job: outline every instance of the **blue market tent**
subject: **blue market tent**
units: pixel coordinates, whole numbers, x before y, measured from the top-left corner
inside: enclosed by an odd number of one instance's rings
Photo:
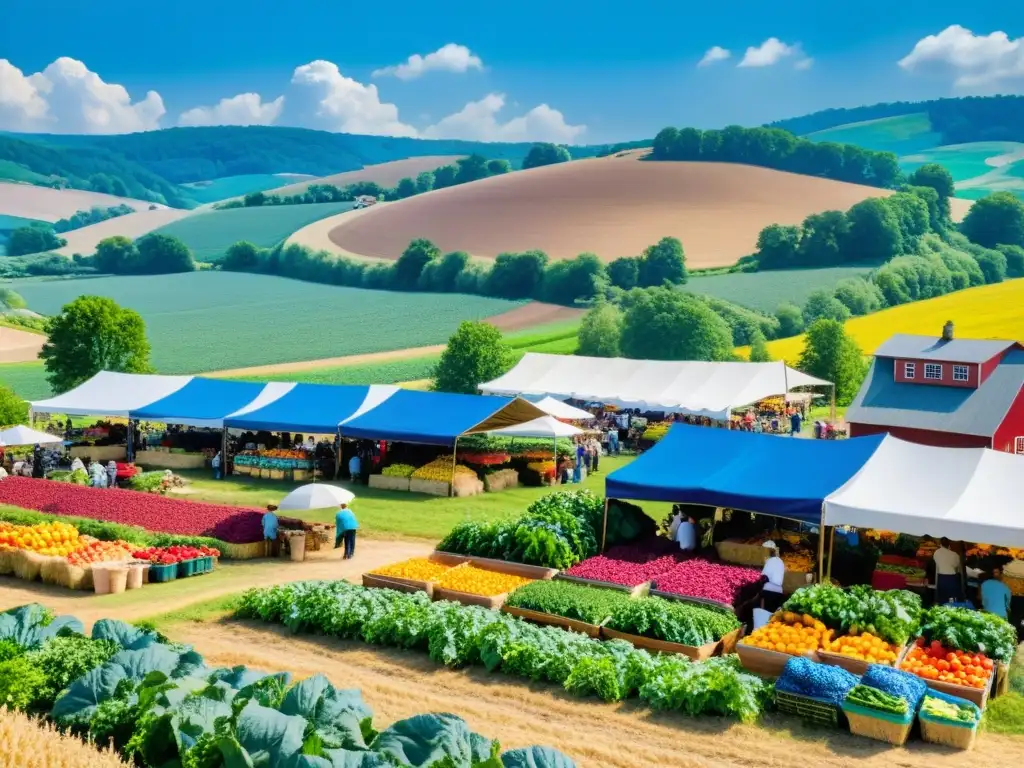
[[[608,498],[701,504],[775,516],[816,524],[820,524],[824,499],[851,479],[867,462],[885,439],[885,434],[837,441],[801,439],[678,424],[672,427],[659,443],[630,464],[608,475],[605,492]]]
[[[517,398],[400,390],[381,404],[341,424],[340,430],[343,437],[398,441],[437,445],[453,445],[458,436],[506,428],[544,416],[544,412],[527,401]]]
[[[225,417],[244,408],[259,397],[266,385],[262,383],[239,382],[195,377],[178,390],[160,399],[130,411],[129,417],[137,420],[154,421],[170,424],[221,429],[224,424]]]
[[[389,386],[342,386],[299,383],[295,385],[284,395],[257,409],[232,415],[224,421],[226,426],[233,429],[276,432],[294,432],[308,434],[335,434],[340,423],[386,400],[396,392],[396,388]]]

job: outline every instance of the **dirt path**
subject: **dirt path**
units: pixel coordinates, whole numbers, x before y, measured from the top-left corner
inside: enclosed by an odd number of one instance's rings
[[[0,325],[0,363],[14,363],[35,361],[47,338],[44,334],[29,332]]]
[[[357,546],[357,556],[351,561],[342,561],[341,550],[328,550],[311,554],[306,562],[296,563],[286,560],[260,560],[236,562],[223,562],[213,574],[161,584],[150,584],[141,589],[120,594],[99,596],[38,583],[28,583],[10,576],[0,577],[0,611],[31,602],[39,602],[59,614],[70,614],[79,618],[89,627],[97,619],[106,617],[130,620],[183,609],[191,605],[240,592],[248,588],[305,580],[346,578],[357,582],[362,573],[388,563],[428,554],[433,548],[428,542],[359,539]]]
[[[426,712],[454,712],[465,718],[474,730],[501,741],[504,749],[538,743],[553,746],[572,756],[581,767],[626,768],[645,766],[692,768],[813,765],[817,768],[846,768],[855,762],[866,768],[933,768],[976,765],[1009,766],[1024,756],[1024,741],[984,733],[971,753],[955,753],[916,742],[908,749],[895,749],[851,735],[807,729],[788,718],[769,717],[766,728],[741,725],[712,717],[690,719],[680,715],[654,714],[638,702],[613,705],[576,699],[551,686],[527,684],[477,669],[458,671],[441,668],[421,652],[376,648],[360,643],[288,635],[284,630],[252,622],[178,623],[166,631],[176,639],[195,645],[213,665],[245,664],[263,669],[287,669],[300,678],[320,671],[338,684],[361,689],[379,724]]]
[[[209,377],[261,376],[312,370],[330,367],[352,366],[438,355],[445,349],[445,345],[432,345],[404,349],[267,365],[217,371],[202,374]],[[580,318],[586,312],[577,309],[539,302],[532,302],[486,319],[487,322],[504,332],[513,332],[551,323]]]

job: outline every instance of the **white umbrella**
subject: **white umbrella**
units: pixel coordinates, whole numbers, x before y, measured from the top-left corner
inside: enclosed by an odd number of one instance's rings
[[[280,511],[294,511],[323,509],[349,503],[356,497],[352,492],[337,486],[320,483],[301,485],[282,499],[278,506]]]
[[[0,445],[9,446],[16,446],[42,444],[62,443],[64,438],[55,436],[42,432],[34,430],[27,426],[17,426],[0,431]]]
[[[595,419],[594,415],[587,411],[575,407],[553,397],[548,396],[534,403],[534,405],[550,415],[560,419],[567,419],[575,421],[585,421]]]

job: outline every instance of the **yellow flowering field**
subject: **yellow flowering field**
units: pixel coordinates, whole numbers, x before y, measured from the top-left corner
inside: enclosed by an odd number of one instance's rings
[[[985,338],[1024,339],[1024,277],[997,284],[976,287],[935,298],[903,305],[849,320],[845,326],[867,356],[872,354],[879,345],[894,334],[901,333],[939,336],[946,320],[954,321],[956,336],[963,338]],[[803,335],[771,342],[767,345],[773,358],[785,360],[791,364],[796,363],[803,348],[804,340]],[[746,357],[750,348],[739,348],[738,353]]]

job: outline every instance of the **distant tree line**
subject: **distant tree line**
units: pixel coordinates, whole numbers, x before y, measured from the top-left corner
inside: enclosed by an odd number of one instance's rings
[[[387,188],[371,181],[360,181],[341,187],[330,184],[310,184],[303,193],[291,195],[277,195],[260,192],[250,193],[242,199],[216,204],[215,208],[220,209],[351,201],[363,195],[390,201],[402,199],[436,189],[440,189],[511,172],[512,168],[509,162],[503,159],[488,159],[478,154],[459,159],[453,164],[442,166],[434,170],[419,173],[415,179],[408,177],[401,179],[395,187]]]
[[[58,249],[66,245],[66,240],[57,236],[49,224],[40,222],[12,230],[7,238],[6,253],[7,257],[15,257],[46,252]]]
[[[88,210],[79,210],[70,217],[59,220],[53,224],[53,230],[58,233],[62,233],[74,230],[110,219],[133,213],[135,209],[125,204],[105,208],[93,207]]]
[[[769,123],[768,127],[780,128],[803,135],[851,123],[925,112],[928,116],[932,130],[941,134],[941,144],[952,144],[982,141],[1024,141],[1024,96],[1000,95],[940,99],[929,101],[884,103],[848,109],[829,109],[803,116]]]
[[[731,126],[721,130],[665,127],[654,138],[651,160],[697,161],[741,163],[884,188],[895,188],[903,179],[896,156],[888,152],[878,152],[847,144],[817,143],[796,136],[788,131],[778,128],[747,128]]]

